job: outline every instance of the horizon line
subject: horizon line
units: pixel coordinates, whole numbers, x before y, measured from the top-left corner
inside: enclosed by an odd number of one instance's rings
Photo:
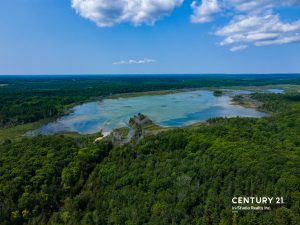
[[[88,74],[82,73],[83,74],[78,73],[74,74],[70,73],[64,74],[57,74],[59,73],[53,74],[0,74],[0,77],[7,76],[155,76],[160,75],[164,76],[183,75],[191,75],[195,76],[200,75],[300,75],[300,72],[289,73],[281,72],[279,73],[123,73],[125,74],[119,73],[98,73],[86,73]]]

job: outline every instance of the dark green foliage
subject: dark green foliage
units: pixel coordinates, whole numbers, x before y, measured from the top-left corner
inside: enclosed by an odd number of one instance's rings
[[[214,96],[218,97],[222,96],[223,92],[220,90],[216,90],[213,92]]]
[[[225,78],[224,75],[196,76],[191,75],[179,76],[104,76],[45,76],[41,77],[37,76],[4,76],[0,77],[0,84],[6,84],[0,87],[0,127],[9,126],[37,121],[43,119],[53,118],[64,114],[72,105],[95,98],[97,99],[114,94],[149,91],[189,88],[210,87],[249,86],[260,86],[274,84],[300,84],[300,80],[299,75],[288,75],[227,75]],[[221,94],[217,90],[216,94]]]
[[[230,225],[234,224],[285,225],[300,225],[300,94],[254,94],[252,98],[264,103],[260,106],[261,110],[271,112],[272,116],[260,119],[248,118],[217,118],[209,120],[208,124],[193,128],[178,129],[143,138],[139,142],[129,143],[123,146],[113,147],[110,142],[93,143],[96,136],[71,137],[60,135],[25,138],[17,141],[6,139],[0,145],[0,225],[36,224],[40,225],[47,224],[165,224]],[[9,85],[0,88],[0,125],[4,126],[33,121],[62,114],[67,105],[96,96],[103,96],[115,93],[189,87],[243,85],[263,85],[271,83],[283,83],[282,79],[263,79],[254,77],[250,79],[240,79],[201,78],[189,77],[183,81],[179,76],[173,79],[155,78],[78,78],[71,82],[68,78],[59,78],[60,86],[55,79],[27,79],[5,80]],[[231,200],[232,196],[283,196],[286,203],[282,205],[272,205],[271,212],[246,212],[232,213]],[[291,77],[283,82],[299,82],[296,78]]]
[[[146,138],[140,141],[135,148],[128,146],[114,149],[109,156],[95,168],[81,193],[69,201],[60,215],[67,214],[71,216],[64,222],[68,224],[191,224],[234,224],[234,220],[239,224],[299,224],[299,200],[300,180],[300,158],[299,131],[300,123],[296,123],[294,127],[290,127],[285,115],[281,114],[274,118],[254,119],[237,118],[233,119],[219,119],[212,121],[210,125],[193,130],[177,130]],[[231,211],[231,200],[232,196],[283,196],[286,201],[284,206],[272,206],[271,212],[257,213],[241,213],[234,215]],[[78,209],[76,205],[81,198],[87,203],[85,207]]]
[[[24,138],[21,142],[15,143],[8,143],[0,146],[0,219],[0,224],[20,224],[33,220],[38,220],[39,224],[46,223],[51,212],[59,210],[64,199],[68,196],[72,196],[80,190],[84,183],[83,183],[98,162],[107,156],[111,147],[110,143],[102,143],[97,146],[85,143],[91,143],[91,140],[67,138],[63,136],[58,136],[44,137],[40,136],[35,138]]]
[[[93,144],[93,137],[71,138],[56,136],[26,138],[19,142],[6,142],[0,148],[0,180],[0,224],[149,224],[236,224],[295,225],[299,224],[300,202],[300,104],[296,95],[283,95],[264,94],[252,96],[265,102],[262,108],[276,111],[272,117],[257,119],[250,118],[210,119],[209,124],[192,129],[178,129],[143,138],[135,145],[128,144],[113,148],[110,143]],[[282,205],[272,205],[271,212],[241,212],[233,215],[231,208],[231,200],[232,196],[283,196],[286,203]],[[272,102],[277,102],[278,109],[273,109]]]

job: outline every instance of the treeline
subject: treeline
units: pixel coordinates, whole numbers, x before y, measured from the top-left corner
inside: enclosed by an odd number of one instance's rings
[[[59,135],[43,137],[28,138],[12,143],[8,141],[0,147],[0,211],[0,224],[91,224],[176,224],[231,225],[235,224],[246,225],[296,225],[300,224],[300,128],[300,95],[257,94],[252,97],[263,101],[263,109],[272,110],[274,114],[270,117],[257,119],[251,118],[218,118],[209,120],[207,125],[203,125],[196,128],[174,130],[143,138],[136,144],[129,144],[113,148],[109,142],[95,144],[93,135],[80,138],[72,138]],[[270,211],[232,213],[231,200],[235,196],[258,196],[283,197],[286,203],[279,205],[272,204]],[[279,110],[272,105],[275,101]]]
[[[8,76],[0,77],[0,127],[5,127],[37,121],[47,118],[52,118],[64,114],[71,105],[94,98],[97,99],[114,94],[175,89],[189,88],[212,87],[247,86],[260,86],[274,84],[300,84],[300,75],[276,75],[272,76],[262,75],[227,75],[226,77],[223,75],[197,76],[185,75],[187,76],[63,76],[59,77],[51,76],[29,76],[25,77],[21,76]]]
[[[16,94],[13,96],[2,95],[0,99],[0,127],[11,126],[33,122],[62,115],[67,112],[67,106],[80,100],[80,98],[72,97],[54,97],[49,95],[48,97],[38,96],[34,96],[23,94]]]

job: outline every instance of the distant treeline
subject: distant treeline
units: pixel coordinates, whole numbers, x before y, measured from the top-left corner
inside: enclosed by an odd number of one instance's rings
[[[0,76],[0,127],[4,127],[37,121],[42,119],[55,117],[64,114],[71,105],[94,98],[99,98],[115,94],[134,92],[152,91],[163,90],[189,88],[214,87],[245,86],[259,86],[275,84],[300,84],[300,76],[291,74],[289,75],[272,75],[197,75],[169,75],[161,76],[157,75],[153,76],[92,76]]]

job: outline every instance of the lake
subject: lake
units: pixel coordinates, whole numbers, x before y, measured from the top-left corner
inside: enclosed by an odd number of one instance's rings
[[[153,122],[161,126],[168,127],[181,127],[204,121],[210,118],[221,117],[233,117],[237,116],[244,117],[262,117],[268,115],[253,109],[231,104],[231,100],[234,92],[229,93],[216,98],[211,91],[193,91],[159,95],[155,95],[132,97],[112,99],[105,99],[101,101],[87,103],[74,107],[71,113],[56,120],[56,121],[42,126],[30,134],[52,134],[62,132],[76,132],[82,134],[90,134],[99,132],[101,130],[105,133],[111,132],[116,128],[128,126],[128,122],[131,117],[136,114],[141,113],[148,115]]]
[[[276,89],[272,88],[274,89],[266,89],[265,92],[267,92],[275,94],[283,94],[286,92],[284,90],[280,89]]]

